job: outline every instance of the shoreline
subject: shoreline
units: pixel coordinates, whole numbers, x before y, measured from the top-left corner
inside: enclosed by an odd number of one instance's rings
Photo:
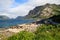
[[[38,25],[33,23],[29,23],[31,24],[19,24],[15,26],[12,26],[8,28],[0,28],[0,32],[3,31],[11,32],[18,33],[18,32],[26,30],[27,31],[35,31],[35,30]]]

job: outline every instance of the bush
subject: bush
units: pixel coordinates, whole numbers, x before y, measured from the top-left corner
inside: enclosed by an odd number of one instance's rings
[[[8,38],[7,40],[33,40],[35,35],[35,34],[30,32],[24,31],[21,32],[16,35],[14,35]]]
[[[36,34],[35,40],[60,40],[60,31],[59,32],[60,28],[58,27],[56,28],[56,26],[53,26],[53,25],[45,25],[43,24],[42,26],[37,28],[37,31],[35,33]],[[59,25],[58,26],[59,26]]]
[[[38,31],[33,32],[35,33],[24,31],[23,31],[19,33],[8,38],[8,40],[60,40],[60,26],[59,28],[60,25],[55,25],[57,26],[53,25],[55,26],[51,25],[47,25],[43,24],[43,25],[38,27],[37,30]],[[57,28],[56,29],[56,27],[57,27]]]

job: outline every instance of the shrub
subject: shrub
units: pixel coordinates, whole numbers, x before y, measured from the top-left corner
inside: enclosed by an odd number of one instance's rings
[[[8,40],[33,40],[35,35],[35,34],[30,32],[24,31],[21,32],[16,35],[14,35],[8,38]]]
[[[45,25],[43,24],[42,26],[37,28],[37,31],[35,33],[37,35],[35,36],[35,40],[60,40],[60,31],[59,32],[60,28],[58,27],[56,28],[56,26],[53,26],[53,25]],[[59,26],[59,25],[58,26]]]
[[[53,25],[55,26],[51,25],[46,25],[44,24],[40,26],[36,29],[38,30],[34,32],[35,33],[24,31],[23,31],[19,33],[8,38],[8,40],[60,40],[60,26],[59,28],[60,25],[55,25],[57,26]],[[56,29],[56,27],[57,27],[57,28]]]

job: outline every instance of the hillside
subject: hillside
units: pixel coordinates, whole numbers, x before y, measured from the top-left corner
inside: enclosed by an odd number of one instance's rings
[[[6,20],[11,19],[9,17],[4,15],[0,15],[0,20]]]
[[[53,16],[54,15],[59,15],[60,9],[60,5],[52,4],[48,4],[47,2],[47,4],[40,6],[35,7],[34,9],[29,11],[28,15],[25,16],[28,18],[48,18]]]

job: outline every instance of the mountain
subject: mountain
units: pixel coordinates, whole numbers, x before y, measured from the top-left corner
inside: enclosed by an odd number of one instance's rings
[[[6,20],[10,19],[10,18],[4,15],[0,15],[0,20]]]
[[[15,19],[21,20],[19,19],[24,19],[24,16],[17,16]]]
[[[26,18],[47,18],[51,17],[55,15],[59,15],[60,11],[60,5],[52,4],[48,4],[47,2],[47,4],[40,6],[35,7],[34,9],[29,11],[28,15],[26,15]]]

